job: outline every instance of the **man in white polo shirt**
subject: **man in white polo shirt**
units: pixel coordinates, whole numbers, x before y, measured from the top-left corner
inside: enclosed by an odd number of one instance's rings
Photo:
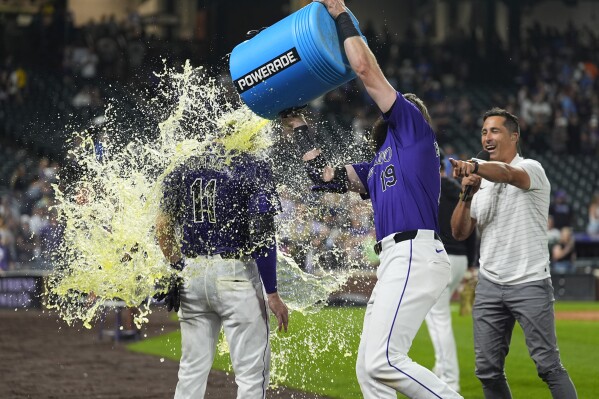
[[[459,240],[466,239],[477,226],[481,235],[479,282],[476,289],[473,311],[476,375],[482,383],[485,399],[512,398],[504,371],[505,359],[508,353],[513,329],[516,321],[522,326],[530,356],[534,361],[539,375],[547,384],[554,398],[566,399],[577,398],[576,390],[560,359],[556,336],[553,303],[554,299],[549,270],[549,259],[546,230],[550,197],[550,184],[540,163],[534,160],[522,158],[518,153],[520,135],[517,117],[502,109],[494,108],[484,114],[481,135],[483,150],[490,152],[489,162],[451,160],[454,177],[463,177],[461,199],[455,209],[451,221],[453,236]]]

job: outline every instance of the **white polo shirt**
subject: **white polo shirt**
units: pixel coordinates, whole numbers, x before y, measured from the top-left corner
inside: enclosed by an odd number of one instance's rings
[[[540,280],[550,276],[547,234],[547,226],[550,197],[550,183],[540,162],[530,159],[524,159],[517,154],[509,165],[522,167],[530,177],[530,189],[523,190],[507,183],[494,183],[483,179],[479,190],[473,197],[470,216],[475,219],[481,236],[480,261],[480,273],[489,280],[498,284],[511,285]]]

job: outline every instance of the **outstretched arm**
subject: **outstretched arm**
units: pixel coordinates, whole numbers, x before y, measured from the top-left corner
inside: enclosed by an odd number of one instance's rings
[[[362,182],[358,176],[353,166],[349,164],[343,166],[347,175],[348,191],[366,194],[366,191]],[[335,177],[336,177],[335,173],[339,173],[339,170],[329,165],[324,167],[321,175],[321,179],[326,183],[334,181]],[[305,153],[302,159],[306,162],[310,161],[321,155],[320,149],[316,149]]]
[[[340,192],[351,191],[362,193],[367,193],[361,181],[352,165],[347,165],[334,167],[330,165],[324,156],[313,138],[313,132],[309,129],[304,117],[300,114],[291,113],[282,117],[283,126],[294,130],[293,141],[303,155],[302,159],[305,163],[306,170],[311,180],[318,186],[322,186],[322,191]]]
[[[329,13],[334,19],[341,33],[341,37],[343,41],[346,54],[352,68],[363,83],[368,93],[383,113],[389,111],[396,99],[396,91],[390,84],[382,72],[373,53],[354,27],[343,0],[317,0],[326,6]]]
[[[449,158],[453,168],[453,174],[455,178],[467,176],[475,173],[485,179],[495,183],[507,183],[524,190],[529,190],[531,183],[530,177],[524,169],[518,166],[512,166],[504,162],[488,161],[483,163],[479,163],[477,168],[475,163]]]

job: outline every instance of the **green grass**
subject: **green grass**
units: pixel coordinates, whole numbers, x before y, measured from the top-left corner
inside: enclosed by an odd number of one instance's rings
[[[331,397],[347,399],[361,397],[354,370],[357,350],[364,312],[364,308],[326,308],[319,312],[306,316],[296,313],[291,314],[290,331],[286,334],[277,334],[277,339],[273,339],[273,373],[280,376],[282,385]],[[599,365],[595,354],[599,344],[599,322],[557,321],[557,331],[562,360],[577,388],[580,399],[594,397],[599,390]],[[551,395],[543,381],[537,376],[533,361],[529,357],[521,328],[517,326],[513,335],[510,353],[506,362],[506,370],[514,398],[550,399]],[[462,395],[467,398],[483,398],[481,387],[474,375],[474,356],[472,340],[472,322],[470,317],[461,317],[454,312],[453,317],[454,332],[457,342],[461,376]],[[129,345],[131,350],[176,360],[180,359],[180,336],[179,331],[145,340]],[[427,331],[424,325],[416,337],[410,354],[413,359],[427,368],[431,368],[434,362],[433,351]],[[561,302],[556,304],[556,310],[599,310],[599,302],[589,303]],[[218,354],[213,368],[230,371],[229,354]]]

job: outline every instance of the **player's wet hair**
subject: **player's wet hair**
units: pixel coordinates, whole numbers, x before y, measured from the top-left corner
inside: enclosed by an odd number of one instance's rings
[[[388,127],[388,122],[382,117],[384,116],[380,116],[373,125],[372,131],[370,135],[370,143],[374,152],[377,152],[382,146],[386,138]]]
[[[381,115],[375,122],[373,126],[372,131],[370,135],[370,140],[372,148],[376,152],[381,148],[385,141],[388,128],[388,122],[384,120],[384,119]],[[432,127],[432,120],[429,113],[427,108],[422,100],[413,93],[402,94],[406,99],[416,106],[416,107],[421,113],[429,125]]]
[[[414,94],[412,93],[405,93],[407,94],[403,94],[404,98],[406,99],[416,106],[417,108],[421,113],[429,125],[432,127],[432,120],[429,113],[427,108],[422,100]]]

